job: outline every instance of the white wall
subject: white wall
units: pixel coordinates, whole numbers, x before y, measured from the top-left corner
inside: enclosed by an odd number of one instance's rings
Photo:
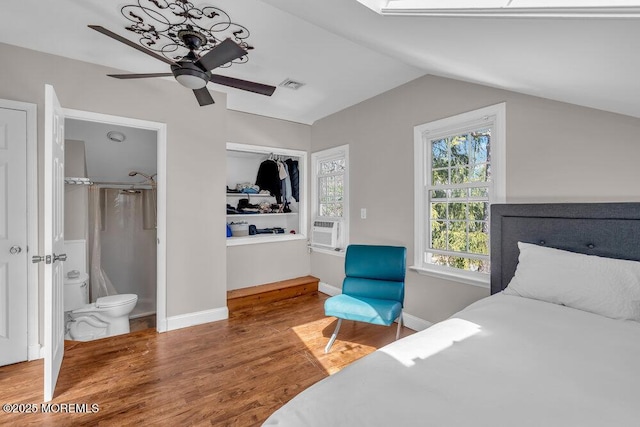
[[[640,201],[640,168],[636,165],[640,155],[640,119],[605,112],[444,78],[425,76],[318,121],[312,127],[312,152],[343,144],[350,144],[351,222],[350,243],[369,243],[402,245],[408,248],[408,260],[413,260],[414,226],[413,197],[413,129],[416,125],[506,101],[507,115],[507,202],[524,202]],[[409,271],[407,276],[406,309],[408,313],[432,322],[444,319],[472,302],[490,294],[487,289],[434,278]],[[331,285],[340,287],[344,262],[343,258],[313,252],[311,259],[311,273]],[[360,208],[367,208],[367,220],[359,219]]]

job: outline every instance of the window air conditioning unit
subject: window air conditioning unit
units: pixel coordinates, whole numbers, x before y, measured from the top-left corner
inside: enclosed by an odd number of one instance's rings
[[[314,245],[334,248],[338,247],[339,229],[339,221],[318,220],[313,222],[312,235],[312,244]]]

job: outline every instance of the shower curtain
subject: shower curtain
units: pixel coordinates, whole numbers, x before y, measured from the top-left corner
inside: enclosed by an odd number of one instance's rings
[[[97,298],[105,296],[114,295],[118,293],[111,281],[102,267],[101,232],[104,206],[103,205],[104,198],[102,196],[103,192],[97,185],[91,185],[89,189],[89,245],[90,267],[90,301],[95,302]]]
[[[101,296],[117,294],[134,294],[139,297],[136,306],[130,315],[131,318],[153,314],[156,310],[157,277],[156,192],[154,187],[146,189],[121,186],[117,188],[102,187],[91,192],[90,227],[92,233],[90,241],[91,255],[91,285],[92,301]]]

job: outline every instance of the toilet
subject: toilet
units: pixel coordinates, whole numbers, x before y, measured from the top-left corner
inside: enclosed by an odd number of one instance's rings
[[[135,306],[138,298],[136,294],[120,294],[98,298],[95,303],[89,303],[89,274],[81,273],[76,277],[65,276],[64,285],[65,340],[86,341],[123,334],[130,332],[129,321],[129,315]]]

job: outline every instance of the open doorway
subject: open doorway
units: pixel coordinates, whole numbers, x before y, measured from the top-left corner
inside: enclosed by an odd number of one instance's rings
[[[131,331],[152,327],[161,332],[166,331],[165,224],[165,205],[166,132],[164,124],[65,109],[65,243],[67,254],[65,265],[65,279],[72,285],[74,276],[90,276],[86,285],[88,302],[93,302],[103,297],[136,295],[136,302],[128,316]],[[89,338],[94,328],[90,325],[84,325],[82,330],[76,329],[74,337],[67,335],[67,339]],[[65,295],[70,294],[65,285]]]

